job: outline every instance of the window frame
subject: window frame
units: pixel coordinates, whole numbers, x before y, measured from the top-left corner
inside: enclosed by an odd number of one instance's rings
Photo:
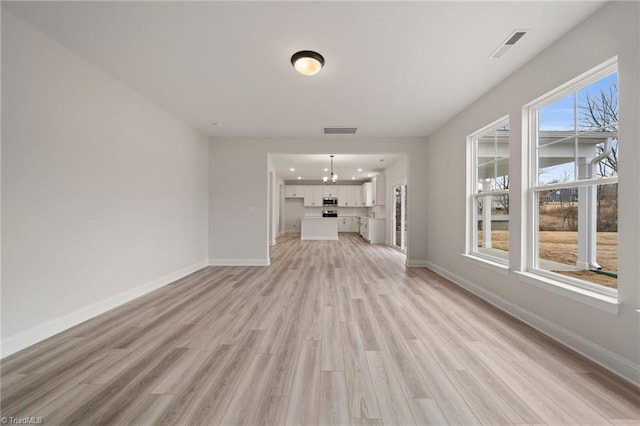
[[[526,233],[527,239],[526,272],[534,277],[538,276],[546,282],[563,287],[567,286],[617,300],[618,289],[567,276],[542,269],[538,267],[539,254],[539,212],[538,193],[545,190],[586,187],[593,185],[604,185],[618,183],[618,176],[583,179],[575,179],[571,181],[548,184],[539,184],[538,151],[538,111],[544,107],[610,75],[619,71],[617,56],[595,67],[524,106],[523,111],[523,117],[526,121],[523,125],[523,135],[528,138],[527,162],[529,169],[526,193],[528,208],[523,209],[528,217],[521,222],[527,226]]]
[[[494,131],[506,125],[510,125],[510,116],[507,114],[479,129],[467,136],[467,171],[468,175],[467,184],[467,200],[466,211],[467,217],[465,257],[473,261],[481,261],[483,265],[499,271],[508,271],[509,265],[509,250],[505,259],[480,252],[477,245],[478,239],[478,229],[477,225],[478,221],[478,216],[476,204],[476,200],[483,197],[506,195],[510,197],[510,188],[505,190],[477,192],[478,170],[478,140],[487,133]],[[510,148],[509,151],[509,177],[511,170],[511,165]],[[509,146],[510,144],[511,134],[509,134]]]

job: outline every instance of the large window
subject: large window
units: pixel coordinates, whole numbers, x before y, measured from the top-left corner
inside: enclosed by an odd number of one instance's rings
[[[509,125],[508,118],[503,118],[470,135],[468,139],[470,146],[470,192],[469,203],[471,223],[468,239],[468,254],[478,257],[504,264],[508,264],[509,239]]]
[[[609,63],[530,107],[531,151],[531,234],[531,252],[529,270],[562,282],[609,294],[617,287],[617,238],[618,160],[619,156],[618,127],[618,97],[617,68],[615,63]]]

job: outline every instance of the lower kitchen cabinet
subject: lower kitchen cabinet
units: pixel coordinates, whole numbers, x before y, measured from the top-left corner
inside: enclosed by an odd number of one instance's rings
[[[371,243],[385,243],[385,219],[364,217],[360,217],[359,231],[361,236],[367,241]]]
[[[359,217],[354,217],[344,216],[338,218],[338,232],[355,232],[353,233],[359,232]]]

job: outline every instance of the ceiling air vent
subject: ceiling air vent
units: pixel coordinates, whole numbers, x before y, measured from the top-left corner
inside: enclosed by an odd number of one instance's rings
[[[499,58],[503,55],[524,36],[529,30],[514,30],[507,38],[504,42],[495,49],[490,56],[490,57],[495,59]]]
[[[358,128],[354,127],[323,127],[323,133],[326,134],[355,134]]]

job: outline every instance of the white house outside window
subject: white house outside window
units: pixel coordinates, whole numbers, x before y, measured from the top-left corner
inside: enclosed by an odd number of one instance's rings
[[[468,238],[468,255],[508,265],[509,237],[509,125],[507,116],[491,124],[469,136],[470,152],[471,156],[470,203],[471,232]]]
[[[531,151],[531,233],[529,270],[554,280],[611,295],[617,287],[617,252],[618,146],[618,106],[617,63],[611,62],[530,107]]]

